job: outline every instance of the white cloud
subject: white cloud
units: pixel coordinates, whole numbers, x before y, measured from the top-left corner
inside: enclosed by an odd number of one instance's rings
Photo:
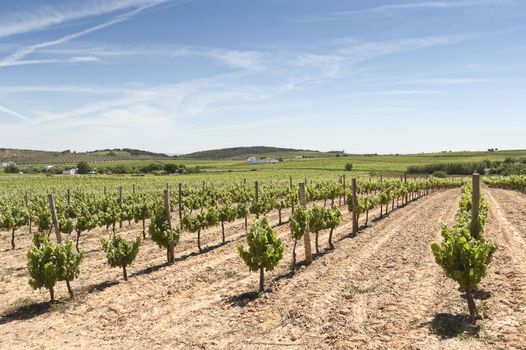
[[[115,0],[111,1],[105,0],[86,0],[75,2],[56,2],[38,6],[27,9],[22,8],[19,12],[3,14],[0,18],[0,38],[4,38],[13,35],[46,29],[59,24],[78,19],[96,16],[110,13],[121,10],[132,8],[150,7],[168,1],[166,0]]]
[[[154,6],[164,3],[167,0],[152,0],[148,1],[143,1],[137,2],[143,5],[125,13],[114,17],[109,20],[75,33],[69,34],[57,39],[40,43],[27,46],[17,50],[16,52],[0,60],[0,67],[6,67],[15,65],[29,55],[36,51],[47,48],[63,44],[73,40],[114,25],[131,19],[138,14],[143,11]],[[51,63],[47,60],[42,60],[42,63]],[[37,64],[38,60],[34,60],[32,64]]]
[[[73,64],[78,63],[98,63],[103,62],[99,58],[91,56],[83,56],[81,57],[59,58],[44,59],[26,60],[8,61],[4,62],[0,61],[0,68],[5,67],[20,66],[33,65],[48,64],[65,63],[69,63]]]
[[[381,83],[381,85],[387,85],[391,86],[402,85],[420,85],[424,84],[435,85],[455,85],[468,84],[489,83],[503,80],[502,79],[486,78],[475,78],[453,77],[429,77],[425,78],[410,79],[388,82]]]
[[[498,5],[513,4],[513,0],[485,0],[469,1],[456,0],[452,1],[425,1],[409,3],[383,5],[353,10],[335,12],[322,16],[314,16],[294,19],[289,22],[302,23],[328,21],[343,20],[350,16],[384,17],[392,16],[402,11],[411,11],[425,9],[435,10],[444,9],[449,9],[464,8],[491,5]]]
[[[28,117],[13,110],[4,106],[0,105],[0,113],[9,114],[7,115],[13,116],[19,119],[23,120],[27,120],[29,119]]]
[[[101,62],[99,58],[92,56],[75,56],[77,57],[73,57],[69,60],[73,63],[77,63],[94,62]]]
[[[262,52],[251,50],[233,50],[214,48],[181,47],[173,50],[170,57],[202,57],[217,60],[227,65],[248,70],[258,70],[263,68],[262,62],[264,58],[265,54]]]
[[[346,95],[346,97],[351,97],[372,96],[399,96],[422,95],[431,95],[444,94],[444,91],[436,90],[426,90],[423,89],[419,90],[399,90],[377,91],[373,91],[359,92]]]

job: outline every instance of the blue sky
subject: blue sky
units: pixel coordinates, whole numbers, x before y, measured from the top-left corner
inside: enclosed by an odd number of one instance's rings
[[[54,1],[0,0],[0,147],[57,150],[85,150],[126,147],[173,153],[225,147],[263,145],[367,153],[412,153],[447,150],[517,149],[526,147],[526,0],[389,1],[297,0],[112,0]]]

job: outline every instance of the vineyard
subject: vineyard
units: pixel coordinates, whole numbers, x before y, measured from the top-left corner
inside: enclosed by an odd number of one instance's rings
[[[20,347],[54,347],[58,339],[70,347],[109,346],[116,348],[145,347],[161,348],[169,342],[177,348],[273,348],[278,346],[343,348],[380,347],[388,342],[393,347],[437,347],[443,340],[453,348],[519,348],[524,344],[526,268],[525,176],[484,177],[481,196],[468,178],[448,179],[429,178],[331,177],[322,174],[300,179],[277,177],[262,178],[231,176],[232,181],[196,176],[180,182],[166,182],[165,178],[148,178],[148,182],[132,178],[91,177],[58,180],[36,178],[7,182],[0,194],[0,242],[1,280],[0,322],[1,342]]]

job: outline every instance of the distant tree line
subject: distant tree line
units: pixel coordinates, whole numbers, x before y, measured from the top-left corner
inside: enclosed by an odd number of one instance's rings
[[[4,171],[6,173],[19,173],[20,171],[20,169],[15,165],[10,165],[6,167],[5,166]]]
[[[100,163],[90,164],[86,162],[79,162],[76,167],[79,174],[88,174],[93,171],[99,174],[155,174],[159,175],[172,174],[181,174],[198,173],[203,170],[198,166],[192,167],[188,167],[182,164],[168,163],[153,162],[141,165],[131,165],[124,163],[126,162],[115,164],[104,164]],[[4,173],[18,173],[22,171],[27,174],[36,174],[41,173],[53,175],[60,174],[65,170],[70,169],[70,167],[55,166],[51,168],[34,166],[21,169],[16,166],[9,166],[4,168]]]
[[[485,160],[481,162],[459,163],[441,163],[433,164],[415,165],[407,167],[407,173],[414,174],[429,174],[438,173],[450,175],[469,175],[475,172],[482,174],[486,173],[490,174],[507,175],[526,174],[526,158],[516,158],[508,157],[501,161],[497,161]]]

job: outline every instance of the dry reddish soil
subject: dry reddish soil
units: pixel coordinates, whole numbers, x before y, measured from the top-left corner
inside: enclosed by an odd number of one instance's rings
[[[0,239],[0,348],[19,349],[75,348],[148,349],[174,348],[187,349],[309,349],[314,348],[329,349],[526,349],[526,195],[509,191],[484,188],[483,194],[491,206],[485,236],[499,245],[488,275],[481,284],[476,301],[485,318],[474,326],[467,322],[467,305],[455,282],[446,278],[435,262],[429,246],[432,240],[440,240],[440,224],[453,222],[459,199],[459,189],[437,192],[395,210],[381,220],[371,220],[356,238],[348,238],[351,218],[345,213],[345,223],[335,231],[335,251],[326,251],[328,231],[320,236],[322,252],[310,266],[301,266],[294,276],[289,275],[292,244],[288,224],[274,228],[287,245],[284,259],[274,271],[266,274],[267,292],[258,297],[254,292],[257,288],[258,275],[249,271],[237,254],[236,245],[244,243],[244,230],[242,220],[226,225],[228,243],[220,245],[220,227],[203,232],[203,241],[210,249],[198,255],[195,236],[186,232],[176,250],[176,264],[165,265],[166,253],[149,240],[145,241],[137,259],[128,269],[129,281],[122,281],[121,269],[112,269],[107,265],[98,240],[103,231],[94,231],[83,235],[80,246],[86,253],[79,279],[72,282],[76,297],[69,301],[65,285],[61,282],[56,289],[58,303],[49,306],[47,290],[33,291],[28,284],[25,257],[32,236],[22,230],[17,236],[17,250],[9,250],[9,235],[3,232]],[[122,231],[129,238],[141,234],[140,224],[124,224]],[[299,261],[303,259],[303,247],[300,242],[297,249]],[[269,216],[272,224],[277,224],[277,212]],[[371,219],[378,217],[379,208],[370,214]]]

